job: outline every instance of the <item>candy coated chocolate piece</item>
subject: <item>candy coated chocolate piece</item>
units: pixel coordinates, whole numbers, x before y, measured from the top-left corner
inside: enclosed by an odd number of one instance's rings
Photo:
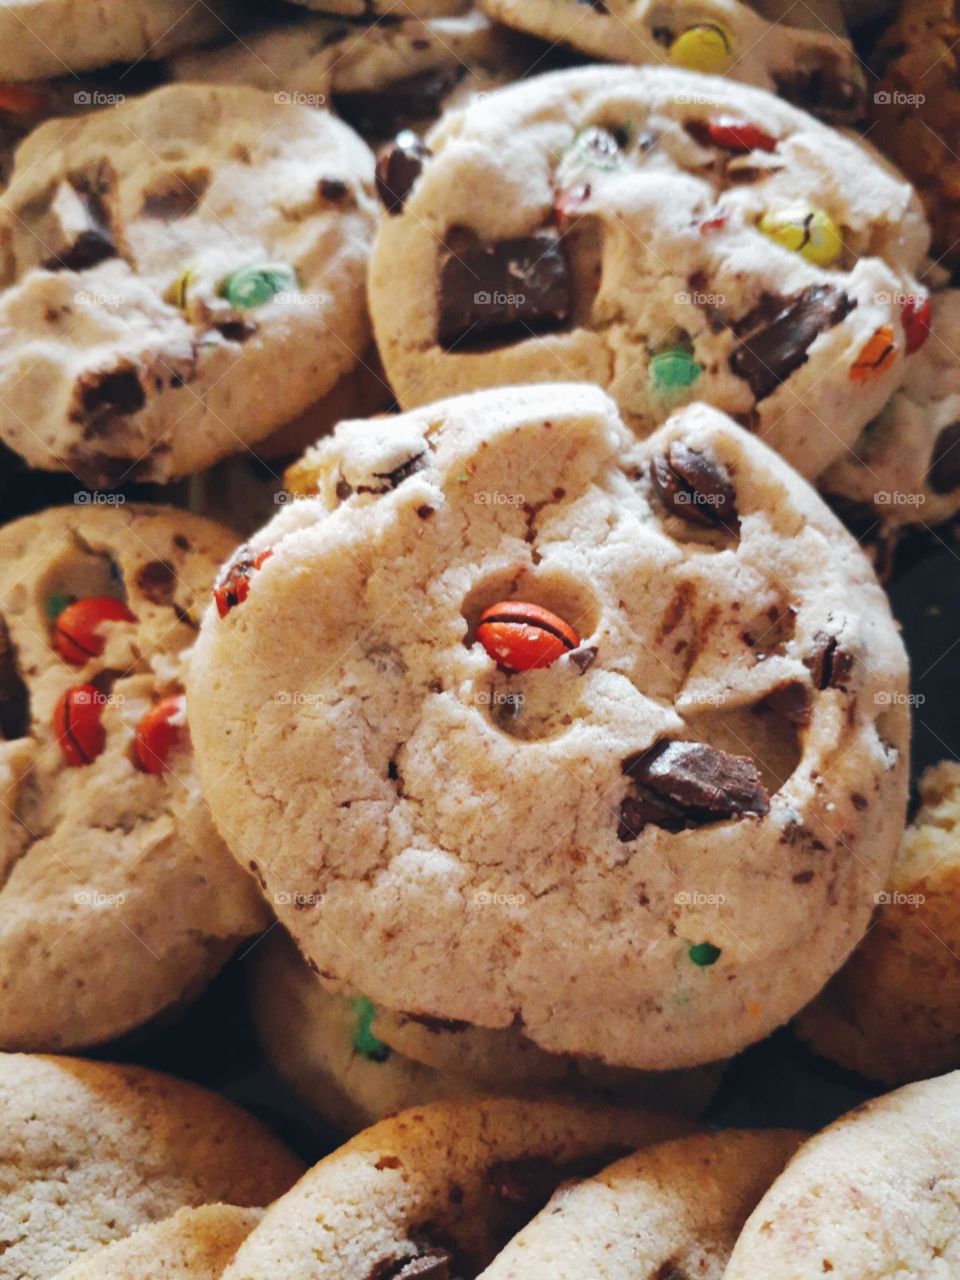
[[[832,219],[824,211],[801,205],[793,205],[781,209],[768,211],[760,219],[759,228],[765,235],[788,250],[798,253],[806,260],[821,267],[830,267],[839,261],[843,247],[839,231]]]
[[[675,66],[702,73],[721,75],[729,69],[732,59],[732,42],[728,33],[717,24],[700,24],[689,28],[674,40],[668,49],[668,61]]]

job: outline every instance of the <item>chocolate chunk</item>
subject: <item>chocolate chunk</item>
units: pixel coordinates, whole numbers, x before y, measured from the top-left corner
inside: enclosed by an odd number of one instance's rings
[[[77,386],[77,398],[79,402],[79,412],[75,409],[73,415],[75,421],[79,416],[94,419],[117,415],[122,416],[137,412],[145,406],[145,393],[135,370],[131,367],[119,367],[113,370],[87,374],[79,378]]]
[[[676,1259],[672,1258],[665,1261],[657,1270],[651,1278],[651,1280],[690,1280],[689,1274],[680,1267]]]
[[[167,561],[155,560],[143,565],[136,574],[136,583],[142,594],[152,603],[159,605],[170,605],[176,588],[177,577],[175,567]]]
[[[595,661],[598,654],[598,650],[597,646],[583,646],[570,652],[568,656],[569,662],[573,664],[583,674],[592,666]]]
[[[385,482],[380,486],[362,485],[357,487],[356,493],[382,494],[397,488],[405,480],[425,467],[425,450],[413,456],[386,473],[373,473],[374,478]]]
[[[758,770],[750,758],[731,755],[702,742],[665,740],[647,751],[624,762],[623,770],[633,781],[638,793],[636,808],[630,815],[637,823],[652,823],[670,830],[693,827],[725,819],[765,815],[769,810],[769,797]]]
[[[532,331],[555,328],[569,317],[571,310],[571,278],[559,237],[553,231],[541,231],[525,237],[467,247],[457,252],[446,247],[441,253],[437,291],[438,297],[437,341],[448,349],[458,346],[466,337],[510,341],[530,336]]]
[[[655,489],[667,510],[689,523],[710,528],[720,527],[734,532],[738,525],[734,490],[726,468],[702,452],[691,448],[681,441],[673,441],[665,454],[660,454],[651,459],[650,473]]]
[[[811,716],[811,699],[809,687],[798,681],[793,681],[776,688],[766,699],[766,703],[772,711],[796,725],[805,726],[809,724]]]
[[[960,422],[954,422],[941,430],[935,443],[927,476],[927,481],[931,489],[937,494],[946,494],[960,486]]]
[[[830,687],[844,689],[853,667],[853,655],[848,651],[841,648],[837,637],[821,631],[814,638],[814,649],[804,660],[804,664],[811,672],[817,690],[824,690]]]
[[[554,1161],[544,1157],[519,1158],[511,1161],[498,1162],[491,1166],[488,1173],[488,1182],[492,1195],[498,1200],[522,1210],[527,1215],[532,1216],[544,1206],[562,1182],[591,1176],[624,1154],[622,1148],[610,1148],[602,1152],[588,1154],[565,1161]]]
[[[832,122],[854,122],[863,116],[865,105],[865,92],[862,84],[845,76],[839,61],[830,66],[823,61],[815,67],[794,67],[788,70],[774,71],[773,78],[779,96]]]
[[[405,1021],[413,1022],[423,1027],[431,1033],[438,1034],[449,1032],[462,1032],[470,1029],[471,1025],[468,1021],[455,1020],[436,1017],[424,1014],[406,1012],[402,1015]]]
[[[162,175],[151,187],[144,191],[141,208],[142,216],[164,222],[174,221],[184,218],[194,211],[209,187],[210,175],[207,170],[197,169],[187,173],[170,173]]]
[[[672,806],[654,796],[641,794],[626,796],[621,804],[618,823],[618,839],[625,843],[637,839],[646,825],[652,824],[670,831],[681,831],[687,824],[683,810],[677,806]]]
[[[813,285],[787,298],[764,295],[759,306],[735,326],[735,333],[742,339],[730,358],[730,366],[735,375],[746,380],[758,402],[766,397],[808,359],[807,350],[816,338],[842,321],[857,305],[844,292],[830,285]]]
[[[349,194],[349,187],[342,179],[323,177],[319,180],[318,189],[321,199],[327,203],[338,204],[343,202]]]
[[[440,1245],[414,1244],[420,1250],[415,1256],[402,1259],[386,1261],[377,1264],[369,1274],[369,1280],[420,1280],[450,1280],[452,1254]]]
[[[336,94],[332,99],[335,111],[362,135],[387,140],[402,130],[436,117],[442,109],[443,101],[467,71],[459,66],[412,75],[393,82],[378,90]]]
[[[28,689],[20,674],[17,657],[5,619],[0,616],[0,734],[7,742],[28,736],[30,721],[30,702]]]
[[[407,197],[421,174],[425,161],[432,153],[412,131],[404,130],[383,149],[378,156],[376,167],[376,190],[381,202],[388,214],[395,215],[401,213]]]

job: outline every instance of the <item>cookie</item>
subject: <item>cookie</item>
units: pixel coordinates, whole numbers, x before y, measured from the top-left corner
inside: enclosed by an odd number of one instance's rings
[[[243,939],[265,927],[269,919],[252,880],[237,865],[220,839],[200,796],[184,717],[183,686],[188,652],[219,564],[235,547],[235,539],[218,525],[169,507],[89,504],[47,510],[0,529],[0,765],[4,798],[0,828],[0,1048],[61,1049],[94,1045],[125,1033],[197,993]]]
[[[258,1210],[218,1204],[180,1210],[170,1218],[141,1228],[125,1239],[83,1255],[58,1275],[55,1280],[218,1280],[239,1246],[262,1216]]]
[[[379,1009],[364,997],[350,998],[327,992],[286,936],[277,929],[250,954],[251,1015],[261,1044],[275,1071],[310,1108],[341,1133],[352,1133],[406,1107],[498,1089],[512,1092],[553,1089],[697,1116],[703,1112],[718,1088],[723,1068],[719,1065],[671,1073],[623,1072],[588,1062],[546,1054],[514,1030],[487,1032],[457,1024],[409,1020]],[[413,1053],[404,1053],[394,1042],[412,1045]]]
[[[521,1031],[544,1050],[656,1071],[718,1060],[765,1034],[810,1001],[863,932],[903,828],[906,794],[906,658],[883,593],[859,547],[809,487],[767,447],[708,406],[689,406],[646,442],[636,441],[599,388],[556,384],[467,395],[395,417],[345,423],[311,455],[318,496],[291,503],[225,570],[193,655],[188,696],[202,785],[223,835],[327,986],[399,1012]]]
[[[263,1126],[216,1095],[187,1082],[139,1068],[65,1058],[0,1054],[0,1236],[5,1246],[0,1258],[2,1280],[45,1280],[56,1275],[85,1251],[122,1239],[140,1227],[166,1219],[180,1208],[222,1201],[241,1206],[263,1206],[282,1194],[300,1174],[301,1166]]]
[[[960,1214],[954,1194],[960,1138],[960,1073],[908,1086],[858,1107],[803,1145],[757,1206],[735,1246],[724,1280],[755,1280],[759,1276],[790,1276],[792,1280],[812,1280],[828,1273],[836,1280],[861,1280],[865,1276],[903,1275],[920,1279],[953,1275],[960,1266]]]
[[[801,1141],[801,1134],[778,1130],[758,1132],[731,1130],[720,1133],[696,1135],[649,1147],[612,1165],[593,1177],[559,1188],[543,1211],[521,1230],[483,1273],[481,1280],[622,1280],[623,1276],[666,1277],[695,1277],[699,1280],[723,1280],[726,1263],[745,1220]]]
[[[628,1109],[531,1099],[494,1098],[444,1102],[408,1110],[365,1131],[314,1167],[290,1192],[275,1203],[243,1244],[224,1274],[224,1280],[251,1280],[268,1275],[278,1280],[363,1280],[370,1275],[448,1275],[477,1276],[514,1232],[540,1209],[560,1182],[600,1169],[619,1153],[679,1135],[684,1126],[676,1120]]]
[[[226,0],[206,0],[201,5],[188,0],[18,0],[4,0],[0,7],[0,81],[23,81],[56,77],[122,62],[135,62],[145,57],[159,58],[178,49],[222,35],[232,17],[234,6]]]
[[[907,362],[901,296],[925,297],[915,275],[922,269],[928,232],[914,192],[860,144],[758,90],[670,70],[595,67],[552,74],[496,92],[445,119],[428,138],[429,152],[389,153],[379,162],[388,215],[381,220],[371,265],[370,293],[375,332],[388,376],[403,406],[483,386],[582,378],[609,388],[629,425],[646,434],[685,401],[704,399],[748,426],[812,479],[849,447],[905,379]]]
[[[859,504],[883,530],[914,523],[933,525],[949,520],[960,507],[960,365],[955,336],[960,328],[960,290],[946,289],[919,301],[912,324],[913,341],[926,343],[916,359],[907,361],[908,374],[904,385],[862,433],[855,445],[820,478],[820,486],[825,492]]]
[[[826,5],[828,21],[822,19],[814,6],[785,3],[746,3],[741,0],[698,0],[694,3],[656,4],[648,0],[604,0],[586,5],[579,0],[481,0],[488,14],[505,24],[550,41],[567,43],[591,57],[638,65],[663,65],[718,75],[765,89],[832,121],[854,122],[864,114],[865,77],[835,6]]]
[[[960,864],[956,842],[960,831],[960,765],[948,760],[924,772],[919,783],[921,806],[904,835],[887,889],[879,896],[875,922],[851,958],[812,1005],[799,1016],[796,1025],[800,1035],[818,1054],[888,1086],[935,1075],[960,1067],[960,1015],[955,994],[960,976]]]
[[[374,215],[372,154],[349,128],[328,115],[245,88],[175,85],[82,118],[50,121],[37,128],[18,150],[13,177],[0,202],[0,240],[6,248],[0,296],[0,437],[36,467],[72,471],[92,488],[182,476],[259,441],[328,394],[356,367],[370,341],[363,284]]]
[[[958,86],[960,21],[951,0],[902,0],[893,22],[886,28],[870,60],[877,76],[867,108],[871,141],[890,157],[917,188],[933,229],[933,252],[952,268],[960,265],[960,164],[955,153],[955,142],[960,121],[960,90]]]

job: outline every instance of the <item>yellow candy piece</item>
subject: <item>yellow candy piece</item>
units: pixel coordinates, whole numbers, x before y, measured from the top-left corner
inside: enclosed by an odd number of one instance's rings
[[[668,60],[673,65],[706,74],[722,74],[729,69],[732,59],[732,44],[730,36],[721,26],[713,24],[704,24],[689,28],[674,40],[668,49]]]
[[[765,213],[759,223],[759,229],[768,237],[785,248],[799,254],[809,262],[822,267],[833,266],[840,258],[843,246],[839,230],[831,218],[823,211],[799,205]]]
[[[182,310],[186,308],[188,291],[194,273],[188,268],[181,272],[168,289],[165,295],[165,301]]]

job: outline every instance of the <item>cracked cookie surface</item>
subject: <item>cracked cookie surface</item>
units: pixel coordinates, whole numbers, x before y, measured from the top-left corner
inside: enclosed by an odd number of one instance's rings
[[[255,873],[286,927],[329,986],[395,1010],[501,1028],[517,1025],[541,1048],[652,1070],[720,1059],[764,1035],[813,997],[862,933],[901,832],[906,802],[906,658],[882,591],[859,547],[812,491],[774,454],[719,413],[699,404],[684,409],[648,441],[636,442],[598,388],[556,384],[472,394],[389,419],[345,423],[309,457],[318,496],[289,503],[225,572],[195,649],[187,692],[202,784],[221,832],[241,864]],[[529,602],[577,631],[580,646],[543,668],[509,673],[477,638],[479,619],[498,601]]]

